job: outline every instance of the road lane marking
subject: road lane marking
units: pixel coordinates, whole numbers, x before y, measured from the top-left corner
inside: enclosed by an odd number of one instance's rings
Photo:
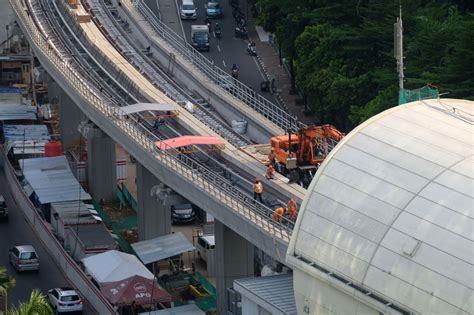
[[[217,49],[220,53],[221,52],[220,45],[218,43],[217,48]]]
[[[228,67],[227,66],[224,60],[222,60],[222,62],[224,66],[224,67]]]
[[[257,67],[258,71],[265,82],[267,79],[263,71],[262,66],[259,62],[258,63],[257,57],[252,57],[252,58],[254,61]]]
[[[182,32],[182,37],[186,43],[187,40],[186,35],[184,28],[181,17],[179,5],[178,0],[175,0],[175,6],[177,11],[177,15]],[[157,1],[159,0],[155,0]]]

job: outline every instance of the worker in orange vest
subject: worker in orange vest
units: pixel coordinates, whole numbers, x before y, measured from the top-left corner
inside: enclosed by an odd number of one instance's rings
[[[262,198],[263,189],[263,185],[258,177],[255,180],[254,186],[253,187],[254,193],[253,198],[254,200],[258,199],[261,203],[263,203]]]
[[[274,221],[275,223],[279,222],[282,223],[284,216],[285,213],[287,209],[282,208],[284,207],[278,207],[274,212],[274,217],[273,215]]]
[[[267,169],[267,171],[265,177],[268,179],[274,179],[275,171],[275,170],[271,164],[270,164]]]
[[[268,159],[271,166],[272,164],[272,167],[275,161],[275,155],[273,151],[270,151],[269,155],[268,153]]]
[[[289,219],[294,222],[295,220],[296,222],[297,214],[297,205],[294,199],[292,198],[291,198],[288,203],[288,205]]]

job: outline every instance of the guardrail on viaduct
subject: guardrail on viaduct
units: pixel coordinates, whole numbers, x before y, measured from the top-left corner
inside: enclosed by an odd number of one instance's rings
[[[167,26],[166,24],[162,23],[142,0],[136,0],[132,2],[134,6],[156,33],[159,36],[165,41],[180,55],[187,60],[209,78],[216,84],[221,85],[224,81],[227,89],[231,91],[233,95],[250,107],[258,112],[285,131],[289,130],[296,131],[305,125],[297,120],[297,117],[292,115],[283,109],[257,93],[252,89],[241,82],[237,80],[229,79],[229,74],[217,66]]]
[[[119,114],[120,108],[108,105],[99,95],[99,90],[88,83],[73,66],[60,59],[57,52],[36,28],[25,7],[22,6],[20,1],[10,0],[21,25],[26,28],[25,35],[31,44],[35,46],[38,55],[42,54],[55,69],[74,89],[75,93],[79,94],[85,103],[93,107],[98,115],[102,115],[106,120],[122,132],[121,136],[126,137],[148,154],[160,167],[168,169],[175,175],[192,184],[210,198],[218,201],[225,207],[238,214],[241,218],[272,238],[284,243],[288,243],[291,237],[292,223],[282,224],[271,219],[272,209],[248,199],[246,195],[236,188],[226,179],[192,160],[175,149],[159,150],[150,138],[151,134],[133,118],[121,119]]]

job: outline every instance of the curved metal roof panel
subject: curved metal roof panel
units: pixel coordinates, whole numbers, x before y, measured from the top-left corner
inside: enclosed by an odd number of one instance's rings
[[[422,313],[453,314],[473,314],[474,299],[474,102],[448,99],[415,102],[388,110],[372,118],[355,129],[341,141],[319,169],[302,206],[288,251],[288,256],[303,257],[292,267],[309,270],[298,265],[312,262],[369,291],[375,293],[402,307]]]

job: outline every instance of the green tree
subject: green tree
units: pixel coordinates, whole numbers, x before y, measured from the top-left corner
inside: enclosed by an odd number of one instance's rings
[[[7,306],[8,300],[7,301],[8,294],[8,290],[13,287],[14,287],[16,283],[15,279],[7,274],[7,270],[4,266],[0,266],[0,296],[4,297],[5,304],[5,308],[7,311]]]
[[[257,0],[256,3],[260,10],[259,22],[266,30],[275,33],[285,55],[289,59],[290,70],[300,91],[305,95],[309,105],[323,123],[331,123],[346,131],[381,111],[397,105],[398,91],[398,76],[394,57],[393,24],[398,16],[400,1],[353,0]],[[417,89],[429,83],[440,87],[440,92],[449,92],[450,97],[474,99],[474,42],[471,37],[474,27],[473,4],[468,0],[402,0],[405,56],[405,89]]]
[[[26,303],[21,301],[18,307],[19,308],[13,307],[8,311],[8,315],[48,315],[53,314],[53,310],[49,304],[47,299],[38,289],[34,289],[31,293],[29,300]]]

